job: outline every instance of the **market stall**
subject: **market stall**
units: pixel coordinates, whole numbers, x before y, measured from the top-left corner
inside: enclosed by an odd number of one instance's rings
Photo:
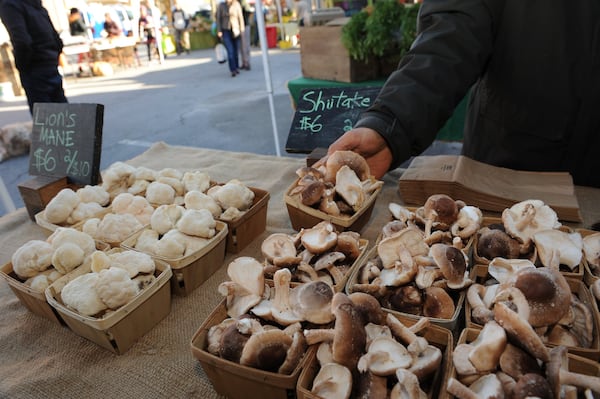
[[[182,170],[204,170],[217,182],[236,178],[253,187],[257,187],[270,193],[266,230],[238,254],[227,253],[224,263],[203,285],[186,296],[173,296],[169,314],[122,355],[117,355],[75,334],[67,328],[30,313],[11,291],[6,282],[0,282],[0,351],[3,360],[0,366],[0,396],[14,398],[60,397],[65,398],[136,397],[145,398],[183,397],[219,398],[190,348],[191,339],[201,324],[222,299],[216,287],[226,279],[226,266],[238,256],[260,257],[260,244],[267,235],[276,232],[294,232],[284,202],[284,192],[295,179],[295,171],[304,164],[304,159],[227,152],[155,143],[148,151],[126,162],[132,165],[159,169],[170,167]],[[0,218],[0,263],[8,263],[16,248],[31,239],[45,239],[49,233],[30,220],[25,209],[20,209]],[[384,176],[384,186],[378,197],[370,219],[360,236],[374,243],[382,226],[389,219],[388,202],[401,202],[398,192],[398,180],[403,170],[396,170]],[[576,186],[576,192],[584,221],[579,227],[589,227],[591,223],[600,220],[600,209],[596,205],[600,197],[600,190]]]

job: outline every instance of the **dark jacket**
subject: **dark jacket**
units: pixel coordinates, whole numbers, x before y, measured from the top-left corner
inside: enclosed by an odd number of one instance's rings
[[[39,67],[44,68],[58,66],[58,59],[63,47],[62,41],[54,28],[47,12],[40,0],[0,0],[0,16],[9,34],[13,48],[16,67],[22,72],[29,71]]]
[[[413,155],[419,155],[434,139],[436,134],[468,91],[472,87],[465,125],[463,153],[479,161],[520,170],[549,171],[570,171],[576,184],[600,187],[600,157],[596,153],[600,148],[600,22],[600,2],[593,0],[425,0],[420,7],[418,24],[419,34],[410,51],[401,61],[399,69],[392,74],[372,107],[356,125],[374,128],[385,137],[394,154],[394,168]]]

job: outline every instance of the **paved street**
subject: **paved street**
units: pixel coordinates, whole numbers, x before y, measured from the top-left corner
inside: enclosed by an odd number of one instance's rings
[[[270,155],[277,155],[274,136],[274,119],[281,156],[305,157],[305,154],[289,154],[285,152],[285,145],[294,113],[286,83],[302,75],[299,49],[268,49],[267,68],[263,68],[263,59],[260,49],[252,48],[252,69],[232,78],[226,65],[216,63],[213,49],[192,51],[190,55],[170,56],[162,65],[156,62],[148,63],[144,52],[140,52],[142,66],[116,71],[112,77],[91,77],[77,78],[68,74],[65,85],[66,95],[71,103],[96,103],[105,105],[102,143],[101,170],[115,162],[129,159],[143,152],[155,142],[162,141],[172,145],[182,145]],[[0,162],[0,174],[16,207],[23,207],[23,202],[18,191],[18,184],[32,178],[28,173],[29,156],[25,155]],[[0,127],[11,123],[29,121],[30,117],[25,97],[19,97],[12,101],[0,101]],[[436,142],[426,153],[456,153],[460,151],[460,144]],[[8,211],[0,200],[0,216]],[[270,97],[273,104],[275,119],[271,117]],[[265,69],[270,69],[270,79],[265,79]],[[267,90],[269,80],[272,96]]]
[[[260,49],[252,48],[252,70],[231,78],[226,64],[217,64],[213,49],[193,51],[188,55],[169,56],[162,65],[155,62],[148,64],[145,54],[141,53],[142,66],[118,71],[111,77],[90,77],[78,78],[67,76],[65,90],[70,103],[101,103],[105,106],[101,164],[101,170],[118,161],[127,160],[143,152],[154,142],[163,141],[169,144],[201,147],[271,155],[277,155],[263,60]],[[288,80],[301,76],[300,49],[269,49],[268,62],[280,151],[281,156],[301,156],[286,153],[284,149],[291,121],[294,114],[286,84]],[[0,174],[17,208],[24,206],[16,185],[31,178],[28,172],[29,159],[27,155],[0,162]],[[0,101],[0,125],[31,120],[24,96],[11,101]],[[7,213],[4,204],[0,202],[0,215]]]

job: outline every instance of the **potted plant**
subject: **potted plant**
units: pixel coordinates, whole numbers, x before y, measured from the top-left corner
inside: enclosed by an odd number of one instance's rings
[[[359,61],[368,62],[374,59],[379,63],[381,69],[380,74],[386,77],[396,67],[400,59],[410,47],[416,36],[416,20],[420,4],[406,5],[400,0],[378,0],[352,16],[342,29],[342,42],[351,57]]]

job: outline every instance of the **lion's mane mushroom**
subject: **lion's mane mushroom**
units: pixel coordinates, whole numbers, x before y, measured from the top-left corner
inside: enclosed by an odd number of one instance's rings
[[[327,157],[325,165],[325,175],[324,177],[326,181],[335,183],[338,170],[344,166],[349,167],[356,175],[361,182],[369,178],[370,174],[370,169],[365,159],[357,153],[353,151],[337,151]]]
[[[549,229],[558,229],[561,225],[555,211],[541,200],[532,199],[519,202],[510,207],[505,209],[502,214],[502,221],[507,233],[518,240],[522,243],[521,254],[528,253],[533,242],[532,237],[537,232]]]
[[[565,265],[572,271],[579,265],[583,256],[583,240],[581,234],[577,232],[568,233],[557,229],[550,229],[536,232],[532,238],[536,248],[538,257],[542,265],[559,270],[559,265]]]
[[[569,311],[571,302],[571,290],[564,276],[557,270],[545,267],[537,268],[524,268],[518,271],[513,278],[511,285],[520,290],[526,298],[530,309],[528,321],[534,327],[539,327],[548,326],[556,323]]]
[[[453,289],[460,289],[471,284],[473,282],[469,279],[468,258],[464,253],[464,252],[451,245],[436,243],[430,249],[429,253],[433,258],[435,262],[442,272],[446,280],[448,288]]]
[[[581,388],[590,389],[596,393],[600,393],[600,377],[582,374],[569,371],[569,361],[567,348],[563,346],[558,346],[551,349],[548,361],[546,365],[546,375],[554,392],[555,398],[559,398],[561,393],[561,386],[566,385],[572,385]]]

